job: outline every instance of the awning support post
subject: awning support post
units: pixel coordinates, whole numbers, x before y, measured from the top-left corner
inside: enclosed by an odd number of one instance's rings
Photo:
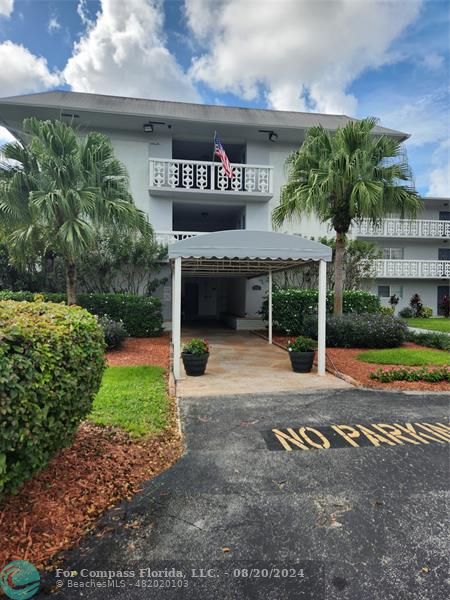
[[[180,379],[181,375],[181,293],[181,284],[182,260],[180,256],[174,260],[172,275],[172,336],[173,358],[173,372],[175,380]]]
[[[322,376],[325,375],[326,359],[326,262],[323,260],[319,260],[319,275],[318,298],[318,349],[317,353],[318,363],[318,375]]]
[[[268,340],[269,344],[272,344],[273,334],[273,326],[272,293],[272,272],[270,269],[268,275],[269,280],[268,295]]]

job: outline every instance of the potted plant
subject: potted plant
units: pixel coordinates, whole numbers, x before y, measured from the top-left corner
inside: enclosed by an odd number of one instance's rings
[[[299,372],[303,373],[310,372],[312,368],[314,358],[315,350],[317,346],[316,341],[307,337],[299,336],[293,342],[289,341],[288,344],[288,349],[292,368],[294,372]]]
[[[193,338],[184,345],[181,354],[186,374],[192,376],[199,376],[204,374],[205,372],[209,356],[209,347],[207,341],[199,338]]]

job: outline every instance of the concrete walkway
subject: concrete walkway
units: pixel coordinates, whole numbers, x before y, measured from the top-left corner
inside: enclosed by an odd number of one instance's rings
[[[183,371],[183,379],[177,383],[177,395],[182,397],[215,396],[227,394],[254,393],[271,393],[283,391],[299,391],[307,389],[321,390],[351,388],[350,384],[328,373],[322,377],[318,376],[315,368],[310,374],[294,373],[291,368],[289,357],[286,351],[274,345],[270,345],[264,340],[248,332],[238,332],[227,330],[216,330],[207,336],[210,347],[210,357],[205,375],[200,377],[187,377]],[[192,337],[204,337],[204,332],[197,330],[183,331],[183,341]]]

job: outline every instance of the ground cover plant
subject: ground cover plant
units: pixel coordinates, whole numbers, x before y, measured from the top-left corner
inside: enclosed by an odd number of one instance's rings
[[[393,348],[377,350],[372,350],[361,353],[357,356],[358,360],[370,363],[390,365],[422,366],[439,365],[446,365],[450,364],[450,354],[440,350],[409,348]]]
[[[415,382],[422,381],[431,383],[450,382],[450,369],[443,367],[444,368],[432,369],[423,368],[419,369],[409,369],[405,368],[397,369],[378,369],[374,372],[370,373],[369,377],[374,380],[384,383],[388,383],[398,381]]]
[[[94,400],[92,410],[88,417],[90,421],[98,425],[119,427],[134,436],[144,436],[161,432],[167,424],[169,405],[163,367],[148,366],[132,366],[110,367],[105,372],[100,389]]]

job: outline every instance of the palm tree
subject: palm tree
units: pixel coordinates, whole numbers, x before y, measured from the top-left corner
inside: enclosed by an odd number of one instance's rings
[[[365,218],[376,224],[390,213],[399,213],[401,217],[408,216],[414,218],[421,205],[421,201],[414,187],[410,170],[399,139],[377,135],[373,131],[377,121],[373,118],[367,118],[360,121],[352,121],[331,133],[319,125],[310,129],[302,146],[287,158],[288,180],[281,192],[280,204],[273,210],[273,223],[280,227],[285,221],[314,214],[323,222],[330,222],[336,234],[335,255],[334,314],[342,314],[343,264],[347,235],[352,225]]]
[[[3,146],[3,159],[0,164],[0,225],[7,233],[7,243],[12,256],[18,264],[24,264],[30,256],[43,255],[52,252],[62,257],[65,266],[67,298],[68,305],[76,303],[77,262],[81,260],[84,252],[94,244],[96,231],[111,227],[118,231],[130,231],[151,236],[151,228],[144,213],[135,207],[128,188],[128,175],[125,167],[115,156],[110,140],[105,135],[95,132],[88,133],[84,138],[79,137],[72,127],[60,121],[41,121],[35,118],[24,120],[24,131],[32,137],[26,147],[15,141]]]

